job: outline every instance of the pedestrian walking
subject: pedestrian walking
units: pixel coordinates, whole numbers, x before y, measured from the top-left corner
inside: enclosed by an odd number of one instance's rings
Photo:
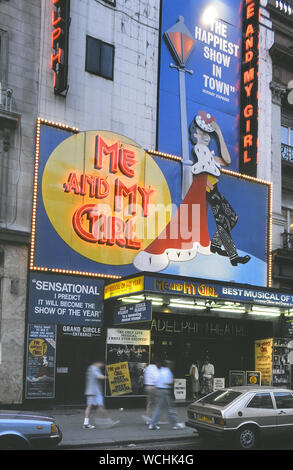
[[[85,392],[87,403],[84,420],[83,429],[95,429],[94,425],[90,424],[89,420],[92,406],[97,407],[104,419],[105,419],[104,424],[109,425],[114,425],[119,423],[121,421],[113,421],[109,416],[104,406],[104,398],[102,390],[102,384],[106,377],[102,372],[101,368],[105,365],[100,361],[96,361],[89,366],[86,373],[86,385]]]
[[[202,367],[201,373],[202,375],[202,387],[201,391],[202,395],[210,394],[213,390],[213,380],[215,372],[214,365],[210,363],[210,361],[208,357],[207,356]]]
[[[166,411],[170,421],[173,429],[181,429],[185,427],[184,423],[179,423],[177,414],[172,404],[172,397],[174,377],[171,369],[173,364],[169,361],[164,361],[163,366],[159,370],[159,374],[157,382],[156,391],[156,405],[152,416],[152,420],[149,426],[149,430],[160,429],[158,424],[161,414]]]
[[[159,362],[155,359],[154,362],[149,364],[144,370],[144,388],[146,395],[146,415],[142,417],[145,419],[147,425],[151,424],[152,416],[156,402],[156,386],[159,374]]]
[[[192,394],[193,398],[198,398],[198,396],[200,389],[199,373],[198,366],[196,361],[194,361],[191,366],[190,369],[189,374],[190,372],[191,380]]]

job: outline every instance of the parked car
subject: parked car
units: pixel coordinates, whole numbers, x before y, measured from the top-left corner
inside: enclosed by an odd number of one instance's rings
[[[282,433],[293,433],[293,391],[284,388],[270,387],[265,387],[243,386],[241,387],[234,387],[217,390],[194,402],[188,406],[187,413],[188,418],[186,425],[197,429],[200,435],[204,437],[213,436],[232,438],[241,449],[254,449],[258,446],[260,439],[272,436],[278,436]]]
[[[62,432],[56,423],[54,418],[26,413],[18,411],[8,411],[0,411],[0,449],[13,449],[54,448],[62,439]]]

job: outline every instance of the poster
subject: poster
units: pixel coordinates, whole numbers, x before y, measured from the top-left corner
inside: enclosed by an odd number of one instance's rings
[[[256,386],[257,385],[261,386],[261,372],[257,371],[246,371],[246,385]]]
[[[111,396],[128,395],[132,393],[131,381],[130,376],[128,364],[127,362],[122,362],[122,363],[107,365],[107,371],[110,390]]]
[[[104,282],[101,280],[56,274],[31,273],[30,278],[28,319],[32,323],[38,323],[71,325],[75,325],[93,327],[100,327],[103,323],[103,294]]]
[[[268,386],[272,385],[272,373],[273,365],[272,361],[273,351],[273,338],[263,339],[255,341],[255,370],[261,372],[261,379],[262,385]]]
[[[55,377],[56,355],[56,326],[50,325],[41,325],[29,324],[28,328],[27,351],[26,378],[26,399],[49,399],[55,397]]]
[[[211,120],[212,116],[219,126],[226,142],[231,157],[230,170],[239,171],[239,120],[240,104],[241,52],[243,0],[212,0],[208,2],[204,0],[186,0],[182,2],[175,0],[162,0],[161,18],[160,63],[158,134],[157,138],[159,151],[181,155],[184,151],[184,133],[187,132],[187,145],[191,156],[192,143],[189,138],[189,127],[199,111],[206,112]],[[178,47],[179,33],[183,35],[184,54],[180,71],[170,64],[179,65],[173,50],[166,36],[173,40],[175,48]],[[186,125],[183,125],[180,105],[186,107]],[[186,94],[186,104],[184,98]]]
[[[229,386],[233,387],[236,386],[241,386],[245,385],[245,371],[238,371],[230,370],[229,373]]]
[[[113,320],[114,325],[129,323],[133,323],[151,321],[152,314],[151,301],[145,301],[143,302],[137,303],[129,305],[124,305],[114,310],[114,322]]]
[[[106,357],[106,363],[109,374],[109,380],[106,386],[106,396],[113,396],[112,391],[116,394],[122,395],[144,395],[144,368],[149,364],[150,350],[150,331],[146,330],[124,329],[115,328],[107,330]],[[122,385],[122,389],[119,391],[119,379],[116,378],[121,376]],[[128,380],[129,373],[129,382]]]

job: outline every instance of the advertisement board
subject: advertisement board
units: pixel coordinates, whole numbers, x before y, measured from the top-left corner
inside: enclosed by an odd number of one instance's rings
[[[118,308],[114,309],[114,316],[113,321],[114,325],[129,323],[133,323],[151,321],[152,314],[151,301],[145,301],[139,303],[124,305]]]
[[[91,326],[102,326],[103,322],[103,292],[104,284],[102,280],[86,278],[80,278],[73,276],[66,276],[58,274],[34,273],[30,273],[29,296],[28,319],[31,323],[43,323],[68,325]]]
[[[193,143],[190,134],[184,135],[201,112],[208,114],[207,124],[215,128],[208,130],[212,137],[212,145],[215,152],[222,138],[225,140],[231,159],[229,166],[234,171],[239,171],[239,117],[240,105],[241,49],[243,5],[243,0],[213,0],[209,2],[205,0],[186,0],[182,3],[175,0],[163,0],[161,10],[160,65],[159,78],[158,147],[161,151],[181,155],[184,151],[184,145],[188,146],[188,153],[191,157]]]
[[[255,341],[255,370],[261,372],[261,384],[266,386],[272,385],[273,361],[273,337],[268,339],[264,339]]]
[[[256,386],[257,385],[261,386],[261,372],[257,371],[246,371],[246,385]]]
[[[245,375],[245,371],[240,371],[230,370],[229,373],[229,386],[232,387],[237,386],[241,386],[245,385],[245,379],[246,379]]]
[[[155,152],[147,152],[129,138],[107,131],[90,131],[82,132],[40,120],[38,124],[30,270],[70,275],[79,275],[113,279],[143,272],[157,272],[175,275],[193,276],[266,286],[270,279],[270,223],[271,187],[268,183],[227,171],[220,171],[214,163],[209,166],[218,176],[212,177],[208,170],[202,172],[195,168],[189,172],[193,179],[186,195],[183,200],[182,158]],[[137,291],[143,289],[143,285],[131,287]],[[203,155],[205,151],[202,146],[197,148]]]
[[[145,276],[145,291],[151,293],[170,294],[179,295],[187,298],[194,297],[199,299],[222,300],[237,302],[244,302],[255,306],[260,305],[271,307],[293,308],[293,295],[285,291],[279,291],[275,289],[264,289],[254,286],[247,286],[231,284],[222,284],[219,282],[210,282],[204,279],[190,278],[188,279],[172,277],[172,278],[160,276]],[[290,319],[285,319],[283,323],[288,325],[288,329],[291,326]]]
[[[107,330],[106,355],[106,360],[108,375],[109,379],[106,384],[106,396],[129,395],[135,396],[144,395],[144,370],[149,362],[150,352],[150,330],[141,330],[117,328],[112,328]]]
[[[26,399],[50,399],[55,397],[55,378],[56,356],[56,326],[50,325],[40,325],[28,324],[27,351],[26,373],[25,392]]]

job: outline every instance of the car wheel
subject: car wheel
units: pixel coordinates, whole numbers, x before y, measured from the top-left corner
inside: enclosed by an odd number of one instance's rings
[[[25,440],[19,437],[15,436],[4,436],[0,438],[0,449],[3,450],[25,450],[29,449],[29,445],[28,444]]]
[[[252,450],[256,448],[258,443],[258,435],[256,429],[252,427],[246,426],[242,428],[241,428],[238,433],[238,443],[242,450]]]

